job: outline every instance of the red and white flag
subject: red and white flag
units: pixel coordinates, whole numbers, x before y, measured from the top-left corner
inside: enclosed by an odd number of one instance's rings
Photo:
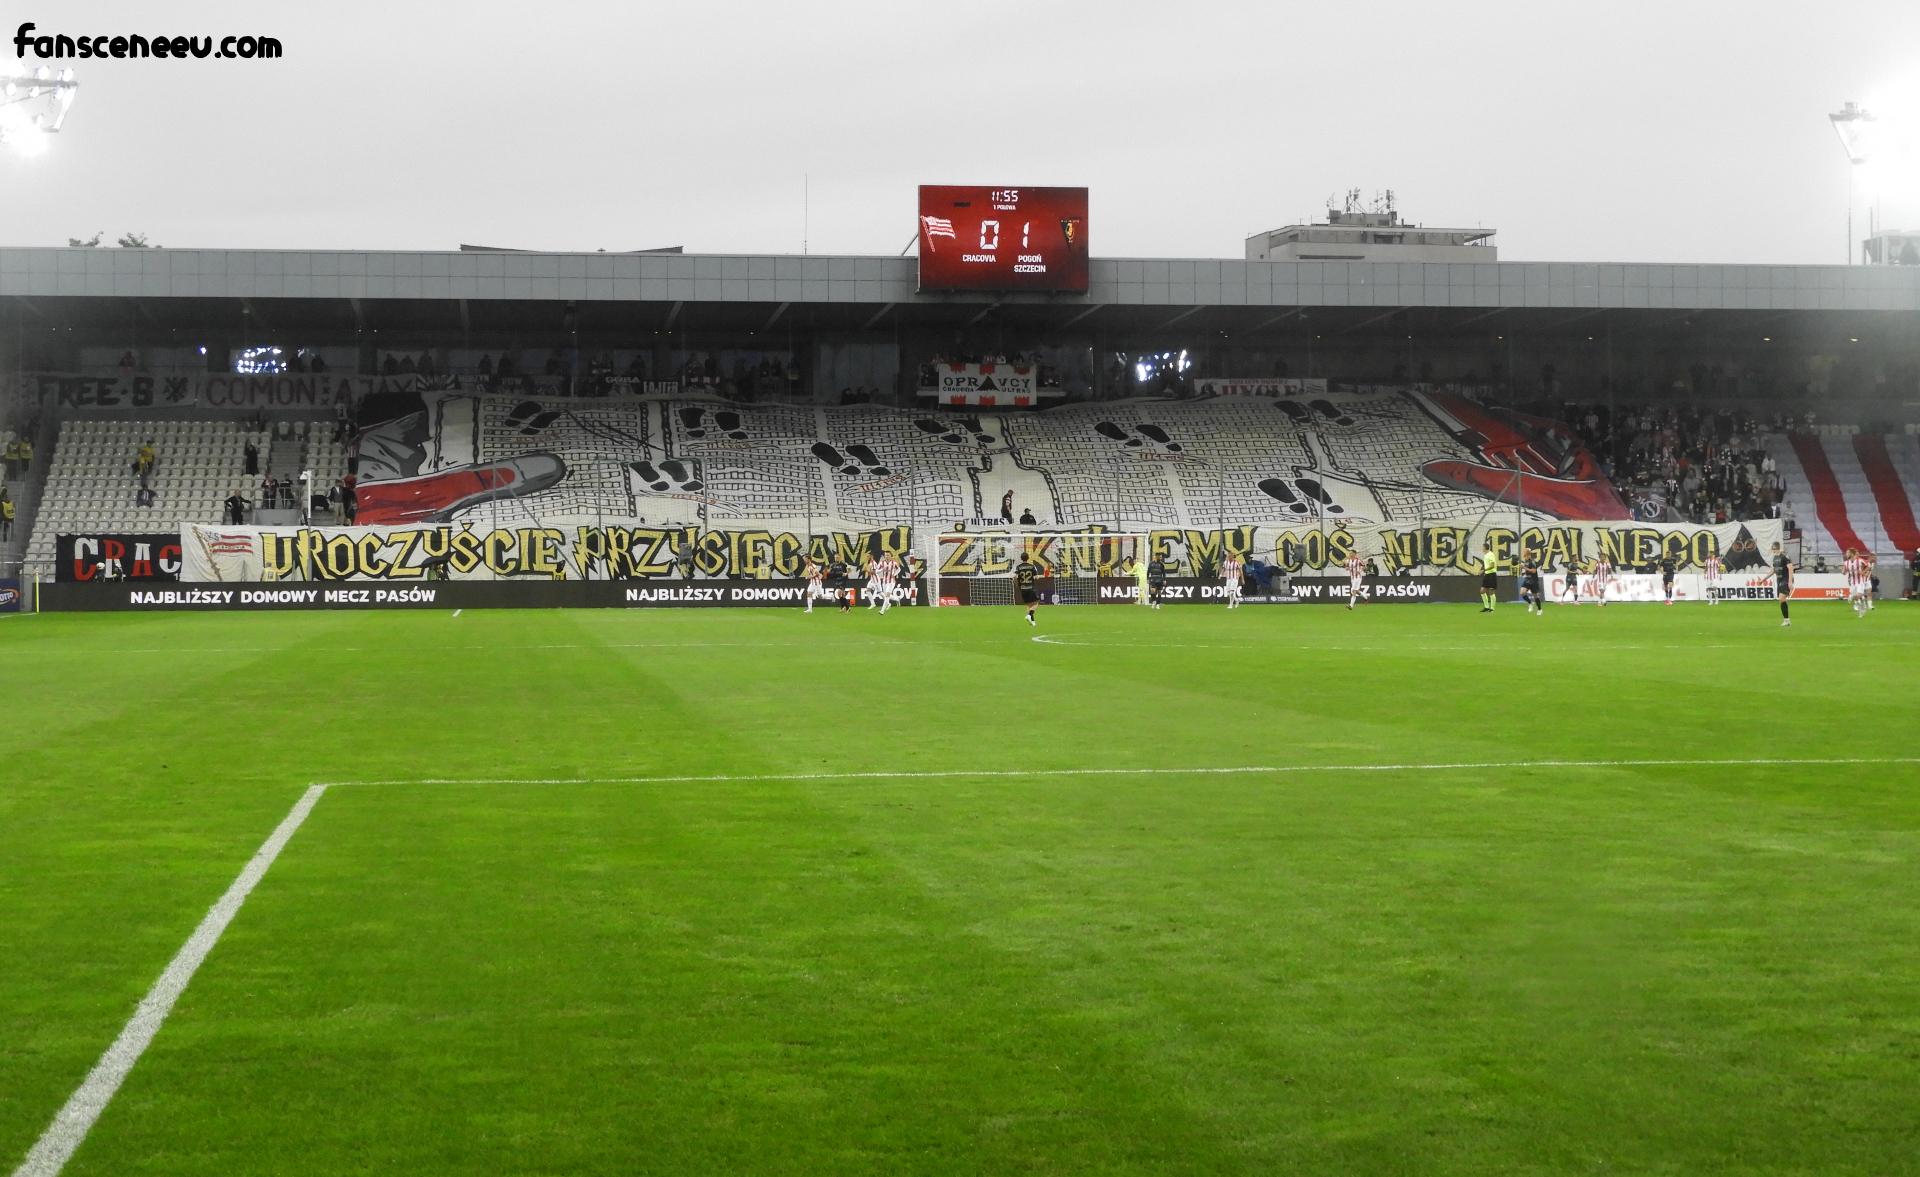
[[[932,238],[942,236],[957,240],[951,220],[924,215],[921,217],[928,246],[929,252],[937,252]]]

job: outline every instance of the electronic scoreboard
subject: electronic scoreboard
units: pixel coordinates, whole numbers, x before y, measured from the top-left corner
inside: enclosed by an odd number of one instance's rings
[[[919,287],[923,290],[1086,291],[1088,287],[1087,188],[1031,188],[924,185],[919,188]]]

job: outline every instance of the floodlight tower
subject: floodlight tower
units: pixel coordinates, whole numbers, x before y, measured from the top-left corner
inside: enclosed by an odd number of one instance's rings
[[[1867,146],[1868,125],[1874,121],[1872,113],[1852,102],[1847,102],[1841,111],[1830,114],[1829,118],[1840,139],[1849,159],[1849,200],[1847,222],[1847,264],[1853,264],[1854,245],[1852,219],[1853,214],[1855,169],[1868,161]]]
[[[24,154],[36,154],[47,145],[39,136],[58,132],[76,95],[78,85],[70,68],[55,73],[47,66],[39,66],[28,75],[0,77],[0,144],[12,145]]]

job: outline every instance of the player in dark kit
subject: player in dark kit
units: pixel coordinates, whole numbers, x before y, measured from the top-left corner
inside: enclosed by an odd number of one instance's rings
[[[1027,556],[1024,555],[1014,569],[1014,576],[1017,583],[1020,596],[1020,602],[1026,606],[1027,619],[1031,627],[1038,624],[1035,619],[1035,609],[1039,599],[1036,582],[1039,572],[1037,565]]]
[[[1660,563],[1660,570],[1665,601],[1668,606],[1673,603],[1673,598],[1676,569],[1674,558],[1670,555],[1662,559]]]
[[[1536,557],[1529,554],[1524,560],[1521,582],[1521,598],[1527,603],[1529,612],[1543,616],[1545,599],[1540,566]]]
[[[839,611],[844,613],[850,611],[851,601],[851,591],[849,585],[847,564],[837,558],[830,562],[827,572],[829,586],[839,604]]]
[[[1151,605],[1157,610],[1161,605],[1167,579],[1167,568],[1163,560],[1156,556],[1148,565],[1147,574]]]
[[[1498,562],[1490,543],[1483,546],[1483,552],[1480,558],[1482,614],[1494,612],[1497,597],[1498,581]]]
[[[1795,565],[1786,558],[1779,542],[1772,544],[1772,565],[1776,591],[1784,626],[1790,626],[1789,601],[1792,593]]]

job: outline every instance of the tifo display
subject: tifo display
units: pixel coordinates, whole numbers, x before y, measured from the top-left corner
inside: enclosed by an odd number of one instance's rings
[[[1556,601],[1712,600],[1774,595],[1773,551],[1786,537],[1781,519],[1712,524],[1638,522],[1570,426],[1434,390],[1331,393],[1317,382],[1224,382],[1207,400],[1070,406],[1043,412],[904,412],[872,406],[809,409],[656,396],[538,400],[416,385],[369,401],[347,454],[321,421],[280,428],[272,438],[171,423],[144,440],[137,426],[63,432],[52,501],[80,503],[93,485],[123,483],[122,449],[140,486],[186,487],[206,509],[224,484],[286,458],[308,481],[278,480],[285,521],[138,527],[166,512],[121,508],[99,529],[61,529],[53,547],[51,607],[217,606],[225,598],[118,595],[95,587],[125,581],[268,586],[291,581],[750,582],[800,584],[810,562],[864,583],[876,560],[912,567],[916,600],[935,605],[1016,602],[1015,566],[1030,565],[1038,603],[1114,603],[1145,598],[1129,578],[1152,566],[1173,586],[1168,603],[1211,602],[1231,578],[1237,602],[1474,600],[1449,579],[1541,577],[1535,596]],[[624,605],[629,597],[553,589],[488,596],[490,603]],[[749,597],[652,594],[643,603],[746,603]],[[1359,581],[1318,594],[1311,577],[1357,571]],[[420,603],[376,595],[339,604]],[[1827,591],[1809,576],[1796,595]]]

